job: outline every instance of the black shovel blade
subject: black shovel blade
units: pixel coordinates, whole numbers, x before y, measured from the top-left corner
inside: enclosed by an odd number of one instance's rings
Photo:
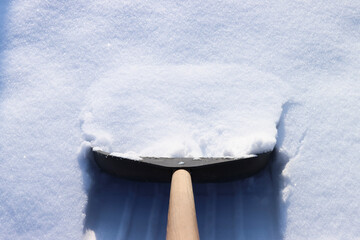
[[[92,148],[95,161],[99,168],[105,172],[118,177],[132,180],[158,182],[170,182],[173,172],[179,169],[184,169],[190,172],[192,177],[192,181],[197,182],[216,182],[229,181],[249,177],[255,174],[264,168],[271,158],[273,152],[268,152],[244,158],[201,158],[197,159],[191,158],[176,158],[154,157],[144,157],[140,160],[136,160],[115,156],[103,151]]]

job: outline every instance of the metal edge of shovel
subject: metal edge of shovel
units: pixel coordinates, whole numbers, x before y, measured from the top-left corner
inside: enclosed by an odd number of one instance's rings
[[[191,158],[176,158],[154,157],[144,157],[140,160],[136,160],[112,155],[104,151],[92,148],[92,152],[96,163],[101,170],[112,175],[122,178],[140,181],[161,182],[170,182],[173,174],[176,170],[183,169],[190,173],[193,182],[221,182],[234,180],[249,177],[255,174],[264,168],[267,164],[273,153],[272,151],[242,158],[229,158],[225,157],[219,158],[201,158],[197,159]]]

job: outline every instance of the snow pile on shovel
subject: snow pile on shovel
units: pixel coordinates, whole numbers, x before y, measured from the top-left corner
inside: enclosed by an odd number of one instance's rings
[[[273,150],[276,140],[276,126],[287,91],[287,84],[273,76],[242,65],[211,65],[147,66],[127,66],[108,73],[92,84],[87,94],[87,105],[83,113],[83,123],[82,128],[85,134],[85,138],[94,145],[108,151],[120,152],[128,156],[147,156],[170,157],[240,157]]]

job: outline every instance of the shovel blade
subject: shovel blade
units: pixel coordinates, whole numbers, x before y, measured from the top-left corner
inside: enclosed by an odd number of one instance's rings
[[[93,148],[92,152],[96,163],[101,170],[109,174],[122,178],[140,181],[163,182],[170,182],[173,172],[179,169],[184,169],[191,173],[193,183],[194,182],[218,182],[229,181],[249,177],[255,174],[264,168],[272,157],[273,152],[268,152],[244,158],[202,158],[198,159],[190,158],[168,158],[162,157],[158,158],[152,157],[143,157],[142,160],[136,160],[112,155],[109,153]]]

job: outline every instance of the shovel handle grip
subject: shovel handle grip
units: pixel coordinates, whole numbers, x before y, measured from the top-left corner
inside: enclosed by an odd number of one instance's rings
[[[169,205],[168,216],[167,229],[167,233],[166,240],[199,240],[199,235],[195,207],[192,185],[191,177],[189,172],[185,170],[181,169],[174,172],[172,176],[171,185]]]

